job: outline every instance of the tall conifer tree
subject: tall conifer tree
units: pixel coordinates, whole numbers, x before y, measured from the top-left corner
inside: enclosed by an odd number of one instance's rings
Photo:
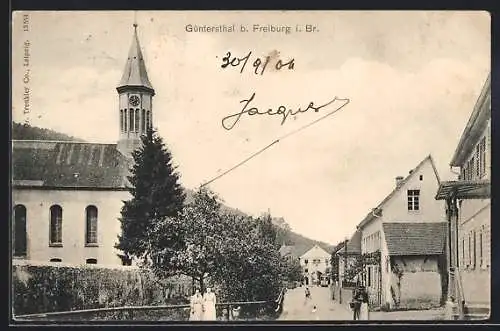
[[[179,175],[172,163],[172,158],[171,154],[164,144],[161,138],[154,129],[150,128],[142,138],[142,146],[132,153],[134,163],[131,169],[131,174],[128,178],[130,185],[129,191],[133,197],[129,200],[124,202],[121,212],[121,225],[122,233],[118,238],[117,248],[123,251],[128,258],[134,257],[147,261],[153,254],[152,250],[158,250],[158,243],[151,242],[157,236],[153,235],[159,224],[162,224],[162,228],[168,231],[165,227],[166,220],[177,218],[183,209],[185,194],[179,183]],[[176,222],[172,222],[172,227],[169,239],[162,242],[163,249],[170,250],[175,250],[176,246],[182,245],[176,235],[175,228]]]

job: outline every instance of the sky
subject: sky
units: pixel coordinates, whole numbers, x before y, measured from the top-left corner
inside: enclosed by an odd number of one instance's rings
[[[254,215],[270,210],[273,216],[284,217],[294,231],[314,239],[335,244],[353,233],[357,224],[393,190],[396,176],[405,175],[431,153],[442,180],[455,178],[448,165],[490,69],[490,15],[486,12],[449,11],[365,12],[354,11],[274,12],[105,11],[95,12],[15,12],[12,25],[12,119],[17,122],[29,121],[32,125],[52,129],[93,142],[117,143],[119,132],[118,86],[132,39],[134,18],[138,24],[138,33],[150,80],[156,92],[153,101],[154,125],[172,153],[184,186],[194,189],[227,170],[277,139],[322,117],[341,105],[337,101],[317,111],[310,110],[287,118],[283,124],[279,115],[243,115],[232,130],[226,130],[221,122],[224,117],[241,112],[245,100],[256,94],[250,104],[263,112],[284,105],[289,109],[306,109],[310,102],[321,106],[336,98],[349,99],[349,103],[336,113],[280,141],[246,163],[209,185],[228,205]],[[233,25],[236,32],[187,32],[186,25]],[[249,60],[241,74],[241,66],[221,68],[226,52],[239,59],[251,52]],[[292,32],[240,31],[240,24],[252,30],[254,24],[262,26],[291,26]],[[263,59],[270,57],[265,73],[256,75],[251,64],[258,58]],[[293,59],[293,69],[275,67],[277,60],[286,63]],[[29,65],[24,67],[25,41],[29,41]],[[29,89],[29,110],[25,111],[24,90]],[[307,23],[316,27],[314,32],[305,32]],[[29,82],[25,82],[25,70],[29,68]],[[297,24],[303,31],[295,32]]]

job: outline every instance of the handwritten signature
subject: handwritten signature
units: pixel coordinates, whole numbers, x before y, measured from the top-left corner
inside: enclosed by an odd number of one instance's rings
[[[283,125],[289,116],[294,116],[300,113],[304,113],[310,110],[317,112],[321,109],[326,107],[338,101],[341,102],[336,108],[325,116],[325,117],[330,115],[341,109],[351,101],[346,98],[339,98],[335,96],[332,100],[324,104],[316,106],[314,102],[310,102],[305,109],[298,108],[296,111],[290,109],[283,105],[281,105],[276,109],[269,108],[265,111],[261,111],[256,107],[247,108],[254,99],[256,95],[255,91],[249,99],[241,100],[240,103],[244,104],[242,109],[240,112],[226,116],[222,120],[223,129],[230,130],[234,128],[244,114],[248,114],[249,116],[258,115],[272,115],[270,116],[278,115],[282,117],[281,121],[281,125]]]

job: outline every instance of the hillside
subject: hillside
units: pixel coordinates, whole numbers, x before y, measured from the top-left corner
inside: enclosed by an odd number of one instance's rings
[[[31,126],[30,125],[13,122],[12,127],[12,140],[43,140],[66,141],[74,141],[83,142],[84,140],[66,135],[67,134],[60,133],[53,130]]]
[[[12,140],[43,140],[66,141],[75,141],[82,142],[85,140],[69,136],[65,134],[48,129],[31,126],[19,123],[13,122],[12,131]],[[279,230],[278,233],[278,240],[288,245],[295,245],[299,251],[306,251],[316,244],[330,252],[333,250],[334,246],[323,242],[313,240],[292,231],[283,218],[273,218],[273,221]],[[246,214],[238,209],[222,204],[222,209],[227,212],[233,213],[241,216]],[[186,189],[187,201],[190,202],[193,192],[191,189]]]

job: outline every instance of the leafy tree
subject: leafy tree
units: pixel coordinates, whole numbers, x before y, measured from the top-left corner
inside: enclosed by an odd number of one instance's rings
[[[216,194],[206,188],[201,188],[193,195],[193,202],[187,205],[178,219],[178,226],[176,229],[182,237],[183,243],[183,248],[177,251],[173,260],[176,268],[181,273],[193,277],[199,284],[203,292],[205,286],[204,281],[208,275],[212,275],[219,266],[220,256],[228,234],[227,229],[224,228],[224,221],[221,212],[221,203]],[[160,263],[156,267],[164,268]]]
[[[261,300],[269,300],[277,297],[282,285],[281,257],[277,248],[275,238],[269,226],[269,218],[263,217],[255,220],[250,217],[244,217],[226,216],[228,236],[221,255],[221,264],[214,276],[221,285],[223,296],[226,300],[246,301]]]
[[[154,129],[150,128],[142,138],[142,146],[132,153],[134,163],[131,169],[131,174],[128,178],[130,185],[129,191],[132,196],[130,200],[124,202],[121,212],[121,225],[122,233],[118,238],[118,242],[115,247],[123,251],[128,258],[133,257],[138,258],[147,263],[152,263],[153,259],[158,259],[160,252],[163,265],[170,260],[178,249],[184,245],[178,231],[180,226],[177,218],[182,210],[185,198],[185,194],[179,183],[179,176],[172,164],[172,156]],[[163,236],[159,231],[164,231]]]
[[[297,281],[301,281],[303,276],[302,275],[302,268],[298,259],[294,258],[288,258],[284,257],[282,260],[282,269],[283,277],[288,281],[292,282]]]

